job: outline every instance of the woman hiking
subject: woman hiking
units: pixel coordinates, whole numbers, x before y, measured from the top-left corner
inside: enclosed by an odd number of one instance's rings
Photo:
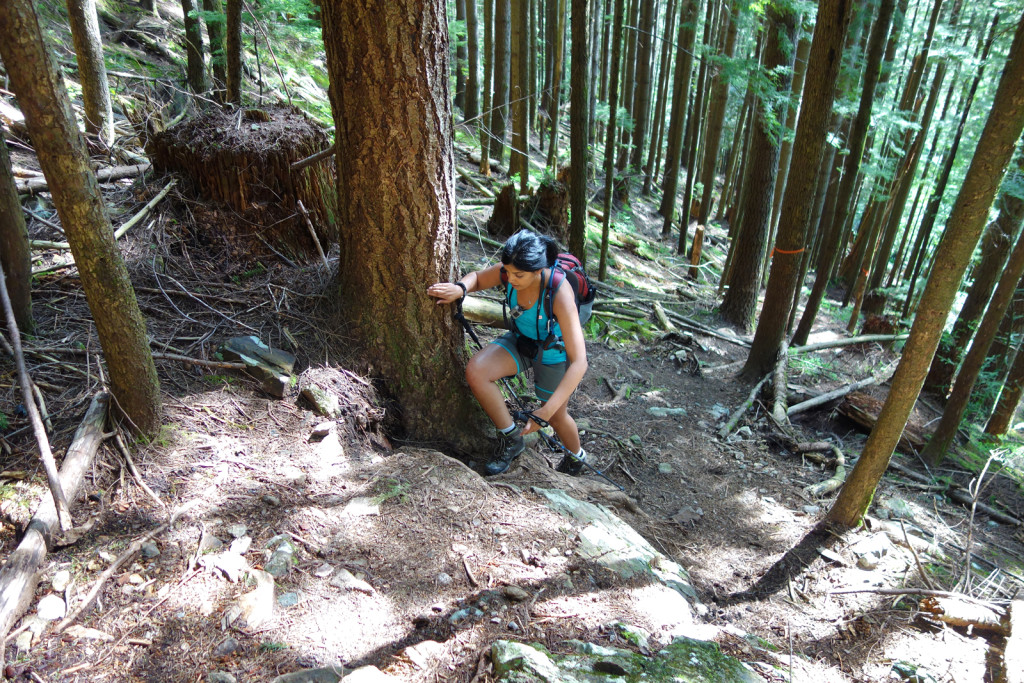
[[[435,283],[426,291],[439,305],[454,303],[471,292],[504,286],[512,329],[474,355],[466,366],[466,378],[474,395],[497,428],[498,447],[493,458],[484,466],[487,475],[504,473],[525,448],[524,436],[541,428],[531,419],[519,432],[496,382],[533,368],[536,393],[543,404],[533,415],[551,425],[566,449],[574,455],[564,455],[557,470],[578,475],[586,458],[575,422],[567,410],[568,400],[583,378],[588,366],[583,334],[574,292],[563,273],[556,274],[557,242],[524,228],[505,241],[499,253],[501,263],[468,274],[455,283]],[[544,302],[552,283],[552,277],[556,277],[554,291],[550,291],[550,302]]]

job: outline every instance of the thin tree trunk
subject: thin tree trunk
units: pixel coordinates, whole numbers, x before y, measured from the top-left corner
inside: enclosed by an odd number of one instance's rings
[[[634,121],[632,147],[629,164],[633,169],[640,170],[643,162],[643,153],[646,147],[651,98],[651,65],[656,15],[654,0],[641,0],[640,4],[633,100],[631,109]]]
[[[588,0],[572,0],[571,49],[570,146],[572,172],[570,180],[570,206],[571,216],[569,249],[586,265],[586,253],[587,186],[589,173],[588,123],[589,117],[589,43],[587,14]]]
[[[69,20],[79,72],[85,118],[85,128],[88,133],[97,136],[105,146],[113,145],[114,135],[112,105],[103,54],[103,48],[96,9],[95,0],[66,0]]]
[[[563,78],[566,7],[567,0],[557,0],[559,9],[555,31],[556,35],[551,97],[552,107],[550,112],[551,132],[550,146],[548,151],[547,164],[548,168],[556,170],[559,153],[558,148],[560,112],[561,84]]]
[[[624,62],[621,68],[622,79],[621,86],[621,101],[627,117],[635,123],[633,118],[634,90],[635,83],[634,76],[637,66],[637,46],[639,38],[638,25],[641,4],[652,0],[630,0],[628,15],[625,32],[626,50],[624,57]],[[625,171],[630,157],[630,133],[625,128],[620,132],[621,142],[616,168],[620,171]]]
[[[510,50],[511,33],[510,16],[511,9],[510,0],[494,0],[494,27],[493,40],[494,46],[493,69],[493,90],[490,131],[492,135],[490,145],[490,156],[499,163],[503,160],[509,104]]]
[[[12,88],[25,115],[27,126],[73,254],[108,367],[111,387],[119,408],[137,432],[151,436],[160,426],[159,384],[150,351],[145,325],[110,223],[94,173],[91,169],[84,139],[79,131],[64,83],[49,52],[31,0],[7,0],[0,4],[0,56],[5,64],[18,64],[8,72]]]
[[[454,61],[455,73],[455,84],[454,106],[461,110],[465,119],[466,72],[467,50],[465,41],[457,41],[455,47],[455,57]],[[474,0],[454,0],[456,21],[466,26],[466,3]]]
[[[962,364],[938,425],[921,454],[923,459],[934,467],[942,462],[955,436],[967,407],[968,402],[998,328],[1013,297],[1017,284],[1024,272],[1024,240],[1019,236],[1008,260],[997,287]]]
[[[652,124],[652,129],[648,149],[647,161],[644,167],[643,182],[641,193],[644,197],[650,195],[651,185],[657,173],[656,167],[660,162],[660,152],[662,148],[667,100],[668,82],[671,70],[671,42],[669,38],[673,32],[676,6],[676,0],[669,0],[661,43],[662,47],[660,58],[658,74],[657,103]]]
[[[528,142],[528,103],[529,97],[527,80],[529,71],[527,61],[529,52],[528,39],[528,0],[511,0],[511,33],[510,90],[512,139],[510,150],[509,175],[513,177],[518,176],[520,184],[519,194],[527,194],[529,185]]]
[[[218,100],[222,100],[226,93],[227,73],[227,63],[225,39],[226,30],[225,25],[226,18],[223,9],[222,0],[202,0],[202,4],[205,15],[205,21],[210,45],[211,67],[213,78],[213,87]]]
[[[925,381],[925,389],[941,397],[945,397],[966,348],[977,327],[999,282],[1003,279],[1012,245],[1017,243],[1021,230],[1024,213],[1021,200],[1004,191],[1000,197],[1000,212],[995,221],[988,226],[982,238],[979,262],[974,269],[974,278],[955,322],[948,340],[941,341]],[[1014,178],[1022,178],[1024,173],[1024,147],[1017,154]],[[1015,184],[1009,183],[1008,189]]]
[[[916,401],[961,279],[979,238],[989,209],[1024,125],[1024,18],[1018,25],[988,118],[956,201],[947,222],[947,229],[934,258],[936,264],[917,309],[910,337],[905,345],[899,365],[892,379],[888,398],[858,461],[827,518],[834,523],[849,528],[857,524],[866,510]]]
[[[966,124],[968,120],[976,93],[984,72],[987,59],[995,37],[999,19],[997,14],[993,20],[989,35],[984,47],[976,76],[973,81],[963,104],[961,116],[958,126],[946,155],[944,165],[937,180],[929,202],[925,209],[905,277],[910,282],[901,317],[907,318],[910,310],[910,303],[913,299],[917,280],[941,201],[948,183]]]
[[[665,174],[662,187],[663,196],[659,211],[664,219],[661,238],[665,239],[669,237],[674,216],[685,121],[689,97],[693,57],[693,49],[696,38],[695,25],[700,0],[682,0],[677,46],[671,115],[668,132],[665,162]]]
[[[483,70],[484,79],[483,88],[483,109],[479,118],[479,132],[481,143],[481,157],[480,172],[486,176],[490,176],[490,166],[489,159],[492,135],[488,124],[491,119],[493,46],[493,8],[495,0],[484,0],[484,47]]]
[[[0,266],[6,275],[6,288],[9,295],[17,326],[24,334],[30,334],[34,328],[31,306],[31,254],[24,215],[15,184],[12,167],[4,133],[4,126],[0,123]],[[5,282],[0,282],[0,286],[4,286]]]
[[[464,120],[474,120],[479,114],[479,53],[477,0],[466,0],[467,58],[467,72],[464,109]]]
[[[203,47],[201,27],[198,14],[192,0],[181,0],[184,22],[184,37],[187,67],[187,82],[191,91],[197,94],[204,92],[206,88],[205,70],[203,60]]]
[[[794,152],[803,162],[792,169],[780,219],[780,230],[775,245],[765,299],[748,358],[740,375],[748,380],[755,375],[762,376],[774,366],[783,343],[802,253],[811,212],[815,179],[826,141],[827,124],[831,114],[834,90],[842,59],[842,48],[855,4],[850,0],[822,0],[819,5],[802,102],[802,108],[794,144]]]
[[[713,65],[714,71],[711,88],[711,93],[702,167],[702,178],[703,190],[698,218],[698,224],[706,225],[711,217],[718,160],[730,89],[730,81],[725,70],[718,65]],[[738,4],[730,1],[727,13],[723,7],[723,22],[727,24],[725,43],[721,55],[726,61],[733,58],[738,30],[737,22]]]
[[[226,0],[226,43],[227,85],[226,101],[237,106],[241,105],[242,101],[241,92],[241,80],[242,76],[241,61],[241,26],[242,22],[241,13],[241,0]]]
[[[1001,391],[997,404],[984,429],[985,433],[995,436],[1004,435],[1007,431],[1024,393],[1024,349],[1018,348],[1011,367]]]
[[[615,0],[613,21],[611,65],[609,84],[609,116],[604,159],[605,181],[604,187],[605,193],[603,209],[602,236],[600,254],[598,279],[606,282],[607,272],[607,252],[613,206],[614,182],[615,171],[614,167],[618,101],[619,62],[622,38],[623,8],[624,0]]]

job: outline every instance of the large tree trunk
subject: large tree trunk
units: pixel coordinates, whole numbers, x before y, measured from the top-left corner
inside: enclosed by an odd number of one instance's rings
[[[987,434],[998,436],[1006,433],[1024,393],[1024,349],[1019,348],[1015,356],[1001,391],[995,407],[984,429]]]
[[[1016,244],[1008,260],[999,282],[960,369],[943,413],[933,435],[922,453],[922,457],[933,466],[941,463],[958,430],[972,392],[998,328],[1012,299],[1019,280],[1024,272],[1024,239],[1018,237]]]
[[[5,64],[17,64],[19,68],[8,71],[12,87],[25,115],[27,126],[72,251],[108,366],[111,387],[120,409],[136,431],[148,435],[158,430],[160,400],[158,379],[151,355],[144,322],[112,229],[95,176],[89,165],[85,141],[78,128],[69,97],[46,43],[30,0],[8,0],[0,4],[0,54]]]
[[[947,229],[935,257],[935,265],[916,312],[915,321],[895,374],[884,409],[858,461],[828,516],[831,522],[851,528],[860,521],[871,499],[878,481],[887,467],[895,445],[918,396],[961,279],[980,236],[987,214],[1013,152],[1014,144],[1024,128],[1024,19],[1020,19],[989,116],[956,201],[947,221]]]
[[[587,0],[571,0],[572,64],[571,68],[570,127],[570,148],[572,172],[570,179],[570,241],[569,248],[586,266],[586,226],[588,202],[589,150],[588,142],[589,100],[589,43],[587,15]]]
[[[459,277],[455,207],[447,26],[444,0],[395,0],[385,5],[349,0],[323,1],[323,28],[336,132],[342,255],[335,292],[355,336],[398,407],[398,418],[406,434],[417,440],[448,442],[467,451],[479,435],[467,432],[468,416],[479,414],[463,380],[464,357],[461,330],[448,311],[435,305],[424,293],[429,283],[453,281]]]
[[[17,325],[23,333],[32,333],[34,326],[31,310],[31,257],[25,220],[14,180],[13,172],[2,124],[0,124],[0,265],[5,273],[6,287],[13,309]]]
[[[114,135],[112,105],[103,54],[103,47],[100,35],[98,18],[94,0],[67,0],[68,15],[76,56],[82,90],[83,105],[86,131],[90,134],[95,135],[108,147],[113,143]]]
[[[226,52],[227,82],[226,102],[240,106],[242,101],[241,90],[242,69],[241,64],[241,22],[242,0],[226,0]]]
[[[647,160],[643,172],[643,183],[641,192],[643,196],[649,196],[653,179],[657,175],[660,164],[665,125],[665,114],[667,110],[668,90],[668,83],[671,70],[671,42],[670,38],[674,27],[676,0],[668,0],[668,9],[661,38],[662,49],[659,62],[660,66],[658,75],[657,98],[649,143]]]
[[[720,313],[725,320],[747,331],[751,328],[756,310],[758,294],[762,282],[761,269],[768,238],[772,209],[773,189],[778,168],[780,144],[778,132],[773,128],[781,113],[777,97],[758,97],[753,124],[754,128],[745,165],[745,184],[748,189],[732,261],[729,288],[720,308]],[[765,75],[778,74],[773,93],[789,92],[792,59],[798,26],[798,16],[792,11],[784,13],[769,5],[765,11],[768,22],[766,34],[767,40],[762,68]]]
[[[219,101],[223,98],[226,91],[227,75],[227,64],[225,38],[225,15],[223,9],[222,0],[202,0],[202,4],[205,15],[205,21],[210,44],[211,68],[213,76],[213,82],[212,86]]]
[[[741,374],[744,378],[761,377],[773,368],[782,345],[799,273],[800,262],[812,209],[815,179],[826,141],[827,125],[831,114],[834,90],[842,57],[842,47],[853,10],[853,0],[823,0],[819,5],[801,108],[801,113],[794,143],[794,153],[803,161],[791,170],[780,218],[780,231],[776,241],[765,299],[750,352]]]
[[[203,59],[203,44],[199,18],[192,0],[181,0],[181,4],[184,18],[184,39],[187,63],[186,72],[186,79],[190,89],[194,93],[198,94],[204,92],[206,88],[206,83]]]

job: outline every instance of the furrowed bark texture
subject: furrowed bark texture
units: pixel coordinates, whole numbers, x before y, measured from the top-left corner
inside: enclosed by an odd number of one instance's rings
[[[449,42],[444,0],[397,0],[383,5],[369,0],[334,0],[323,3],[323,28],[336,127],[341,254],[336,292],[343,310],[375,371],[399,406],[401,424],[413,438],[446,442],[462,440],[474,404],[463,380],[462,336],[449,308],[437,306],[424,292],[430,283],[453,281],[459,276],[455,206],[448,59]]]

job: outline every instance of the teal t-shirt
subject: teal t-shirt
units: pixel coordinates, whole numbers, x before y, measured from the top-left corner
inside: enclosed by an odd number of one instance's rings
[[[542,342],[547,338],[548,330],[548,317],[544,300],[547,296],[548,276],[543,279],[544,287],[536,302],[530,308],[525,310],[512,321],[513,326],[518,334]],[[552,322],[552,332],[558,341],[542,353],[541,363],[548,365],[560,363],[566,361],[567,357],[562,341],[562,332],[556,317]],[[507,295],[512,311],[515,311],[518,305],[517,291],[508,283],[507,288]],[[565,282],[564,278],[559,282],[558,288]],[[552,291],[552,308],[555,293]]]

